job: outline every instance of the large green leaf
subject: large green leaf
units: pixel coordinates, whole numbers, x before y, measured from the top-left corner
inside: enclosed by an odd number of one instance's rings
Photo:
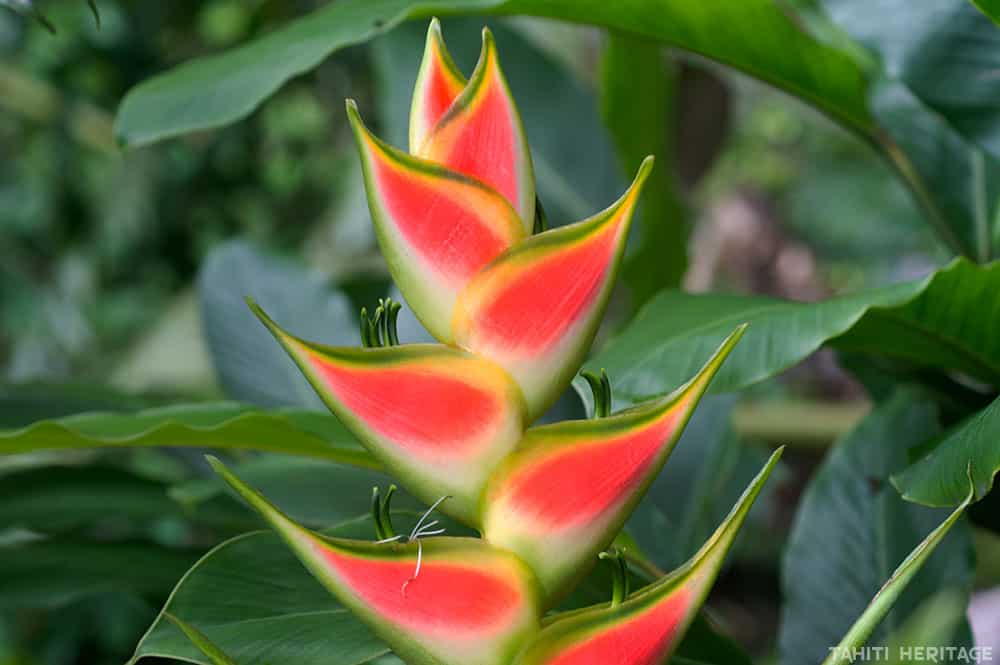
[[[924,279],[814,303],[803,303],[760,297],[720,294],[694,295],[676,291],[665,291],[644,307],[630,325],[585,365],[592,369],[607,368],[618,401],[628,403],[671,391],[689,379],[734,326],[746,322],[750,324],[744,337],[727,360],[712,385],[713,392],[732,391],[763,380],[795,365],[825,344],[852,351],[883,355],[920,366],[962,372],[991,385],[1000,385],[1000,336],[994,334],[1000,324],[1000,262],[981,267],[961,258]],[[589,403],[589,391],[577,380],[578,393]]]
[[[36,450],[134,446],[171,446],[252,449],[303,455],[370,468],[380,468],[334,416],[324,413],[295,410],[263,411],[232,402],[222,402],[153,408],[132,414],[88,413],[35,423],[21,429],[0,431],[0,454],[24,453]]]
[[[643,197],[640,209],[639,242],[627,258],[624,268],[624,279],[630,288],[633,307],[642,306],[660,289],[679,285],[687,266],[688,218],[680,195],[672,158],[676,153],[673,133],[676,96],[676,73],[668,67],[662,47],[657,43],[612,32],[605,47],[601,65],[601,104],[606,123],[615,139],[624,170],[629,173],[635,172],[645,157],[651,153],[657,155],[657,163]],[[642,90],[642,101],[637,103],[636,90]]]
[[[893,482],[905,499],[930,506],[958,506],[969,492],[969,472],[975,486],[975,500],[980,499],[990,491],[994,478],[1000,469],[1000,398],[986,408],[957,427],[939,442],[925,455],[911,466],[893,477]]]
[[[83,542],[58,539],[26,542],[0,547],[0,610],[12,608],[49,608],[59,606],[93,594],[112,592],[136,593],[151,599],[162,598],[199,556],[200,551],[168,548],[145,542]]]
[[[885,132],[877,138],[911,186],[944,240],[956,249],[984,261],[993,255],[991,230],[1000,198],[1000,120],[995,111],[1000,101],[1000,81],[993,75],[1000,64],[1000,30],[969,3],[935,0],[914,3],[903,0],[821,0],[831,19],[875,56],[870,97],[872,113]]]
[[[221,649],[242,665],[277,665],[288,663],[299,665],[361,665],[389,652],[387,648],[319,585],[275,534],[256,532],[229,540],[205,555],[178,583],[164,609],[202,632]],[[131,664],[145,657],[157,656],[210,665],[209,659],[174,625],[161,614],[137,647]],[[348,522],[333,531],[339,536],[370,538],[372,530],[370,519],[366,517]]]
[[[289,79],[312,68],[338,49],[367,40],[409,18],[463,12],[487,12],[534,15],[602,25],[684,48],[738,68],[808,100],[849,125],[864,129],[870,128],[862,71],[850,58],[804,33],[777,3],[767,0],[748,0],[738,3],[709,2],[693,3],[686,0],[630,0],[613,3],[599,0],[343,0],[327,5],[264,36],[228,52],[195,60],[137,86],[124,100],[116,121],[116,133],[127,144],[140,145],[187,132],[225,125],[247,115]]]
[[[828,656],[828,646],[837,645],[898,565],[921,540],[947,517],[947,513],[904,502],[887,481],[890,474],[906,464],[907,448],[938,430],[936,408],[917,393],[905,390],[883,404],[838,443],[813,478],[800,504],[783,562],[784,607],[780,639],[782,663],[819,662]],[[918,605],[943,588],[954,588],[968,595],[973,575],[970,532],[964,523],[957,526],[894,604],[881,601],[883,611],[892,606],[874,639],[877,643],[896,630]],[[878,617],[868,627],[873,629],[882,617]]]

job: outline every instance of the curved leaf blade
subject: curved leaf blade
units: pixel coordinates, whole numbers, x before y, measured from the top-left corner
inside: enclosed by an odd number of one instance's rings
[[[967,495],[970,472],[974,486],[974,501],[982,498],[992,489],[995,476],[1000,470],[1000,398],[984,409],[960,425],[944,437],[930,452],[907,468],[892,477],[892,482],[906,500],[926,505],[939,507],[960,505]]]
[[[456,0],[428,2],[424,0],[348,0],[328,5],[256,40],[222,54],[194,60],[139,85],[128,94],[116,117],[116,135],[128,145],[142,145],[185,133],[225,125],[246,116],[289,79],[311,69],[336,50],[366,41],[407,19],[435,14],[486,13],[525,14],[595,24],[636,34],[695,52],[749,73],[805,99],[849,125],[867,131],[872,124],[866,105],[864,73],[850,57],[808,36],[789,18],[784,9],[767,0],[752,0],[735,5],[667,0],[655,3],[609,4],[601,0]]]
[[[991,295],[1000,290],[1000,263],[979,266],[960,258],[927,278],[813,303],[803,303],[770,298],[721,294],[694,295],[669,290],[654,298],[619,336],[614,338],[586,364],[589,369],[606,368],[618,397],[626,403],[665,393],[696,371],[721,338],[739,322],[751,324],[743,341],[728,360],[711,388],[715,392],[733,391],[764,380],[795,365],[826,344],[845,350],[882,355],[927,367],[963,372],[987,383],[1000,386],[1000,339],[994,332],[1000,324],[1000,301]],[[577,390],[589,404],[586,388],[578,382]]]
[[[298,665],[363,665],[388,653],[388,647],[331,596],[300,564],[285,544],[272,532],[253,532],[230,539],[203,556],[177,583],[160,615],[142,638],[129,665],[152,657],[169,658],[204,665],[212,664],[164,615],[168,612],[195,626],[241,665],[269,665],[294,662]],[[342,537],[366,537],[372,532],[370,516],[344,522],[329,533]]]
[[[44,450],[113,447],[169,446],[226,449],[250,449],[304,455],[378,470],[382,466],[365,451],[335,417],[327,414],[297,410],[264,411],[232,402],[219,402],[160,407],[129,414],[99,412],[82,414],[38,422],[18,430],[0,430],[0,454],[13,454]]]

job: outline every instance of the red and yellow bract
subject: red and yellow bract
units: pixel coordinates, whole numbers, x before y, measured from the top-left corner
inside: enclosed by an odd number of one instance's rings
[[[411,665],[507,665],[527,638],[538,632],[539,609],[533,573],[514,555],[478,539],[439,537],[408,543],[378,543],[324,537],[298,525],[232,474],[218,460],[210,459],[217,472],[270,524],[317,579]],[[421,559],[420,574],[415,576],[419,546]]]
[[[605,604],[556,615],[516,660],[516,665],[656,665],[667,662],[704,600],[741,525],[781,455],[779,448],[751,483],[725,520],[701,549],[686,563],[661,579],[631,595],[620,604]]]
[[[440,509],[475,527],[478,523],[478,508],[483,488],[492,469],[514,449],[523,434],[524,409],[518,388],[503,370],[487,360],[443,345],[422,344],[368,349],[326,346],[307,342],[285,332],[256,305],[251,307],[298,365],[329,408],[414,495],[429,503],[445,495],[452,496]]]
[[[475,354],[489,358],[508,370],[522,388],[531,420],[545,411],[568,385],[592,342],[610,296],[639,194],[652,166],[652,158],[646,158],[631,186],[619,200],[606,210],[586,220],[536,235],[513,247],[473,277],[457,301],[452,332],[457,345]]]
[[[510,549],[523,558],[538,575],[547,601],[555,601],[585,574],[613,539],[662,467],[702,395],[743,332],[741,327],[726,340],[694,378],[670,395],[637,406],[605,418],[565,422],[529,429],[518,449],[501,466],[491,479],[484,499],[483,536],[492,543]]]
[[[499,63],[494,39],[490,31],[484,28],[482,51],[476,68],[464,89],[419,145],[413,147],[413,153],[485,182],[506,198],[530,229],[535,218],[535,187],[530,153],[519,114]]]

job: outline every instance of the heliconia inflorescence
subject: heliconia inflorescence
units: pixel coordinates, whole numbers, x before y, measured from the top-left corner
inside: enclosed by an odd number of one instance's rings
[[[309,571],[410,665],[651,665],[666,662],[703,602],[742,522],[781,453],[775,453],[707,544],[685,566],[628,595],[626,566],[620,558],[612,602],[541,618],[589,570],[608,547],[663,466],[703,394],[745,330],[740,325],[689,382],[669,394],[612,414],[608,376],[587,375],[598,403],[594,419],[530,426],[567,388],[592,343],[610,297],[641,190],[653,163],[650,156],[620,199],[588,219],[549,230],[540,229],[531,158],[521,120],[502,71],[493,36],[485,29],[479,62],[467,80],[447,52],[437,20],[429,29],[412,103],[408,152],[386,144],[368,130],[352,100],[346,111],[358,146],[373,223],[391,274],[408,304],[440,344],[399,344],[395,321],[400,305],[384,299],[372,312],[361,310],[361,348],[330,347],[289,335],[252,301],[251,308],[303,372],[324,402],[401,484],[431,507],[408,535],[393,532],[387,496],[373,496],[374,541],[326,538],[294,523],[213,459],[214,468],[279,534]],[[482,538],[449,538],[431,514],[439,510],[480,531]]]

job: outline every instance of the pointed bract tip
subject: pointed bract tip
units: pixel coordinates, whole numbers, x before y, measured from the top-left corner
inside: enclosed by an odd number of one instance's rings
[[[282,338],[286,336],[283,330],[277,324],[259,305],[256,301],[248,297],[246,300],[249,308],[267,329],[277,338]]]
[[[655,160],[653,156],[651,155],[645,158],[638,168],[636,175],[626,194],[627,195],[633,192],[638,193],[644,185],[653,168]]]
[[[355,133],[362,132],[367,134],[368,132],[367,128],[364,124],[359,112],[358,106],[355,100],[349,98],[345,100],[345,109],[350,124]]]
[[[209,465],[213,468],[213,470],[221,475],[223,473],[228,472],[228,470],[220,459],[215,456],[210,454],[204,455],[205,459]]]
[[[655,155],[649,155],[644,158],[639,167],[636,179],[640,179],[644,181],[653,168],[655,163]]]

